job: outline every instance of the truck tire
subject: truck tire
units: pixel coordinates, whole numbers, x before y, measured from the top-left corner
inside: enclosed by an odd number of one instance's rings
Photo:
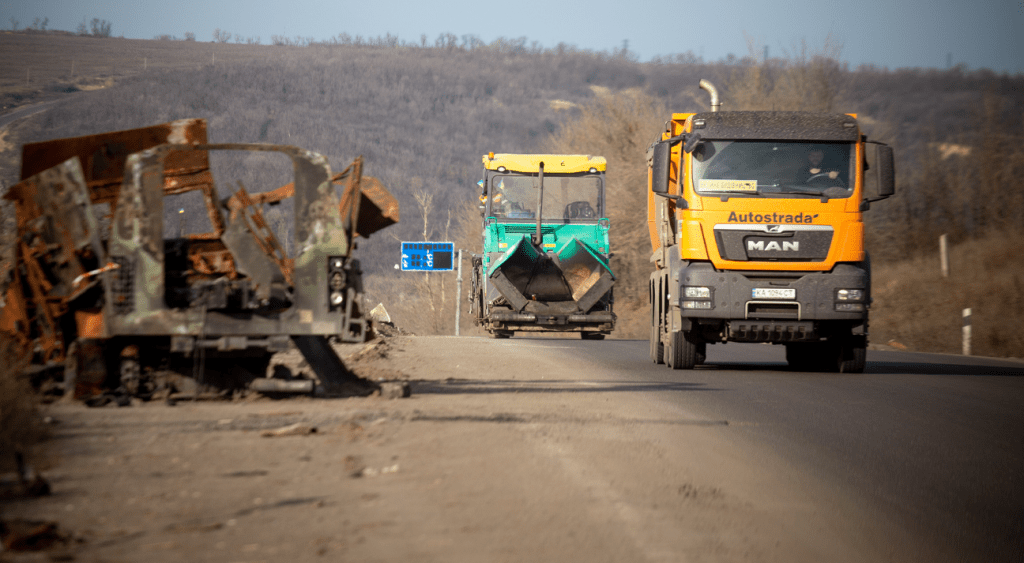
[[[654,364],[665,364],[664,346],[661,341],[660,326],[652,324],[650,331],[650,358]]]
[[[697,346],[696,353],[696,365],[704,365],[706,360],[707,350],[707,344],[702,342],[696,345]]]
[[[498,339],[505,339],[513,337],[514,331],[509,331],[497,330],[492,333],[493,338]]]
[[[816,371],[828,373],[862,373],[865,367],[866,353],[866,347],[856,342],[840,344],[833,342],[822,342],[818,343],[794,343],[786,344],[786,360],[792,368],[801,371]]]
[[[583,331],[580,333],[581,339],[586,340],[603,340],[605,337],[605,335],[601,333]]]
[[[863,373],[866,362],[866,347],[858,344],[839,346],[838,369],[839,373],[851,373],[856,374]]]
[[[697,358],[698,344],[690,341],[686,336],[685,331],[669,332],[669,341],[668,345],[665,349],[666,361],[669,367],[673,369],[693,369],[697,363]]]

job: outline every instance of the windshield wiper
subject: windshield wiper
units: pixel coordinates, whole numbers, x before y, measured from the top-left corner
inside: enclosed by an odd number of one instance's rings
[[[821,191],[811,188],[803,188],[791,185],[783,187],[783,185],[778,183],[772,184],[758,184],[758,195],[764,195],[768,194],[775,195],[794,195],[807,196],[815,198],[820,198],[826,201],[830,198]]]

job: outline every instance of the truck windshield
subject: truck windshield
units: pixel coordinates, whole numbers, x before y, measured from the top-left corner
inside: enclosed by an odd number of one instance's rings
[[[543,220],[596,220],[602,217],[602,184],[601,177],[593,174],[575,175],[545,174],[544,183]],[[536,219],[538,200],[539,179],[537,175],[502,174],[492,177],[490,187],[490,216],[511,219]]]
[[[736,141],[712,140],[700,143],[692,152],[694,189],[701,194],[757,195],[770,197],[774,194],[803,195],[814,197],[847,198],[853,193],[853,145],[849,143],[803,142]]]

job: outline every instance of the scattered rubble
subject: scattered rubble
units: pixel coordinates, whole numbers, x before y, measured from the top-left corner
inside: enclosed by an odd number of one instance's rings
[[[260,437],[302,436],[317,433],[317,427],[303,423],[294,423],[294,424],[271,430],[264,430],[260,432]]]

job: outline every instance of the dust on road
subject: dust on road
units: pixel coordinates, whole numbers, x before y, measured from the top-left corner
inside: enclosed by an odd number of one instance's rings
[[[869,516],[857,512],[857,506],[763,451],[743,449],[733,441],[734,427],[658,400],[659,393],[687,392],[685,386],[636,382],[581,360],[567,361],[576,346],[612,343],[401,336],[348,352],[347,362],[363,376],[409,377],[413,397],[391,401],[380,398],[259,400],[243,402],[186,402],[94,409],[74,404],[53,404],[43,413],[54,418],[50,465],[44,472],[54,489],[52,496],[7,503],[4,516],[57,522],[68,540],[50,551],[77,561],[692,561],[873,561],[888,558]],[[307,429],[278,436],[265,431],[289,427]]]

